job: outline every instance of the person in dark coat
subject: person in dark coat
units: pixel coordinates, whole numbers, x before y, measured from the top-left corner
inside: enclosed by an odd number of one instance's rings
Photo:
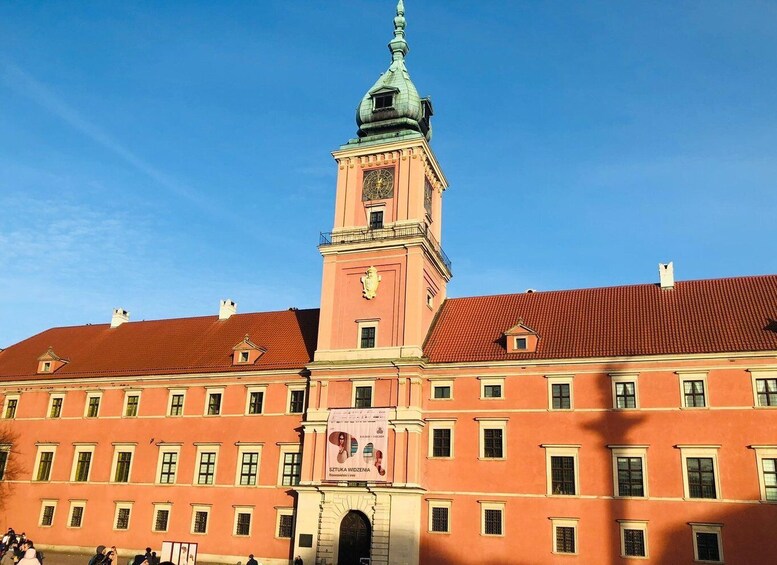
[[[247,562],[246,565],[258,565],[258,563],[253,554],[250,554]]]

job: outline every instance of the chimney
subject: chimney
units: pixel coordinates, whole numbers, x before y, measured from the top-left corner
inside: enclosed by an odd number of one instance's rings
[[[674,283],[673,262],[670,262],[666,264],[659,264],[659,269],[660,285],[661,289],[674,289]]]
[[[121,308],[114,308],[110,327],[113,328],[117,327],[124,323],[129,321],[129,312]]]
[[[220,300],[219,315],[219,320],[225,320],[231,317],[232,315],[237,313],[237,306],[235,302],[230,299]]]

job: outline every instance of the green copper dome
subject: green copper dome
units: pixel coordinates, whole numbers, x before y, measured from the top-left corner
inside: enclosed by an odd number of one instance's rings
[[[433,112],[430,99],[420,97],[416,88],[412,82],[405,64],[405,57],[409,50],[405,37],[405,22],[403,0],[399,0],[394,21],[394,37],[388,45],[392,55],[392,61],[390,66],[364,96],[356,111],[359,139],[350,143],[386,140],[401,137],[423,135],[427,140],[431,140],[432,130],[430,120]]]

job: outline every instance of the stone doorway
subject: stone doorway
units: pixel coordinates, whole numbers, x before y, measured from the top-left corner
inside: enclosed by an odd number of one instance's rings
[[[371,526],[368,518],[362,512],[356,511],[349,511],[342,520],[340,525],[338,559],[338,565],[362,565],[361,558],[370,558],[371,552],[371,541],[372,535]]]

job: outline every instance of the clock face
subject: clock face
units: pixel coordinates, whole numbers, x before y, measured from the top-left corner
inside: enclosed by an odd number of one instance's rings
[[[384,199],[393,197],[394,179],[394,168],[382,168],[380,169],[373,169],[365,172],[363,178],[363,188],[362,201]]]

